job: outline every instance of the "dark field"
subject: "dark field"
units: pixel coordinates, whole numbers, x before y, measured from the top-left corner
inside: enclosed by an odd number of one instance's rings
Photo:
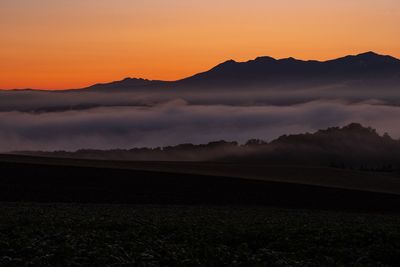
[[[172,162],[168,163],[146,162],[110,162],[23,157],[2,157],[0,161],[0,201],[17,202],[47,202],[136,204],[177,205],[232,205],[269,206],[350,210],[387,211],[400,211],[400,179],[397,175],[341,170],[330,168],[279,165],[275,166],[230,164]]]
[[[244,208],[232,207],[154,206],[90,205],[67,204],[4,204],[0,205],[0,266],[400,266],[400,215],[389,215],[320,211],[248,207]]]
[[[214,163],[109,162],[8,156],[2,156],[0,160],[0,266],[228,266],[400,266],[400,180],[397,173],[374,173],[307,166],[218,164]]]

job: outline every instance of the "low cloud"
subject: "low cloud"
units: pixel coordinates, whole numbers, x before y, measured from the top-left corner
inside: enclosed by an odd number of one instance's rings
[[[331,86],[303,89],[288,87],[271,88],[257,87],[249,87],[244,89],[232,88],[203,88],[194,90],[189,88],[136,88],[129,90],[81,91],[83,90],[64,92],[32,91],[0,91],[0,112],[14,111],[29,112],[45,112],[58,111],[81,110],[103,107],[130,107],[151,106],[163,104],[179,99],[183,99],[190,105],[217,105],[248,106],[261,105],[268,106],[272,105],[287,106],[321,100],[332,101],[339,99],[345,100],[349,103],[356,103],[370,101],[396,106],[400,104],[400,91],[384,87],[377,89],[350,87],[336,84]]]
[[[366,126],[371,126],[378,129],[380,133],[387,132],[395,138],[400,138],[400,129],[397,125],[400,114],[400,107],[383,105],[381,102],[371,101],[353,104],[340,101],[313,101],[297,105],[275,106],[271,105],[253,106],[209,105],[191,105],[182,100],[178,99],[164,104],[148,107],[133,106],[129,107],[102,107],[89,109],[58,112],[31,113],[18,111],[0,112],[0,151],[31,150],[75,150],[83,148],[106,149],[118,148],[127,149],[135,147],[151,147],[173,145],[183,143],[205,143],[210,141],[221,140],[244,142],[251,138],[258,138],[266,140],[271,140],[283,134],[290,134],[308,132],[332,126],[342,126],[352,122],[358,122]]]

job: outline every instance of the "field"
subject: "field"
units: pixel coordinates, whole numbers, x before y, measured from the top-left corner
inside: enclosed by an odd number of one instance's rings
[[[400,215],[301,210],[253,207],[152,206],[57,204],[31,204],[1,203],[0,208],[0,266],[400,266]]]
[[[154,162],[110,162],[11,156],[0,156],[0,266],[227,266],[400,266],[400,180],[397,173],[374,173],[309,166],[261,165],[238,165],[222,163]]]
[[[219,162],[163,161],[127,161],[95,160],[29,156],[13,155],[0,155],[0,167],[7,168],[7,164],[18,164],[24,168],[34,165],[39,166],[48,166],[53,168],[70,167],[93,168],[98,168],[112,170],[129,170],[133,172],[137,171],[147,172],[170,173],[191,176],[196,175],[220,177],[227,177],[252,180],[257,180],[275,182],[281,182],[356,190],[400,194],[400,174],[397,172],[372,172],[333,168],[321,166],[256,163],[242,162]],[[17,171],[21,172],[21,168],[17,168]]]
[[[309,166],[265,165],[231,164],[227,163],[154,162],[113,162],[9,156],[2,156],[0,160],[1,177],[0,182],[0,201],[15,202],[39,202],[139,204],[186,205],[254,205],[306,208],[339,209],[389,211],[400,211],[400,179],[397,174],[375,173]]]

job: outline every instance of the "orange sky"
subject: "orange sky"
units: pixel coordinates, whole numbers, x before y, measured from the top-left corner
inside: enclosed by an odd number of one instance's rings
[[[2,0],[0,8],[0,88],[31,88],[54,89],[83,87],[95,83],[117,80],[127,77],[173,80],[205,70],[227,59],[246,60],[265,55],[279,58],[292,56],[303,59],[325,59],[372,50],[381,53],[400,57],[400,0],[394,0],[225,0],[40,0]]]

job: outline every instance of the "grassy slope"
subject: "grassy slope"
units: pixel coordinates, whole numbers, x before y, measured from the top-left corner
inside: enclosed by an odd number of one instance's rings
[[[333,168],[317,166],[280,165],[258,164],[249,164],[205,162],[140,162],[118,161],[85,160],[77,159],[44,158],[27,156],[5,155],[0,155],[0,162],[39,164],[62,166],[71,166],[133,170],[185,174],[212,176],[229,177],[291,183],[321,186],[365,191],[400,194],[400,176],[396,174],[364,172],[351,170],[345,170]]]
[[[230,165],[213,163],[127,162],[91,161],[7,156],[0,160],[0,168],[2,175],[0,182],[0,201],[56,202],[156,204],[256,205],[263,205],[287,207],[327,208],[340,209],[385,210],[396,211],[400,210],[399,184],[396,178],[391,176],[314,167]],[[393,194],[381,193],[392,192]]]

